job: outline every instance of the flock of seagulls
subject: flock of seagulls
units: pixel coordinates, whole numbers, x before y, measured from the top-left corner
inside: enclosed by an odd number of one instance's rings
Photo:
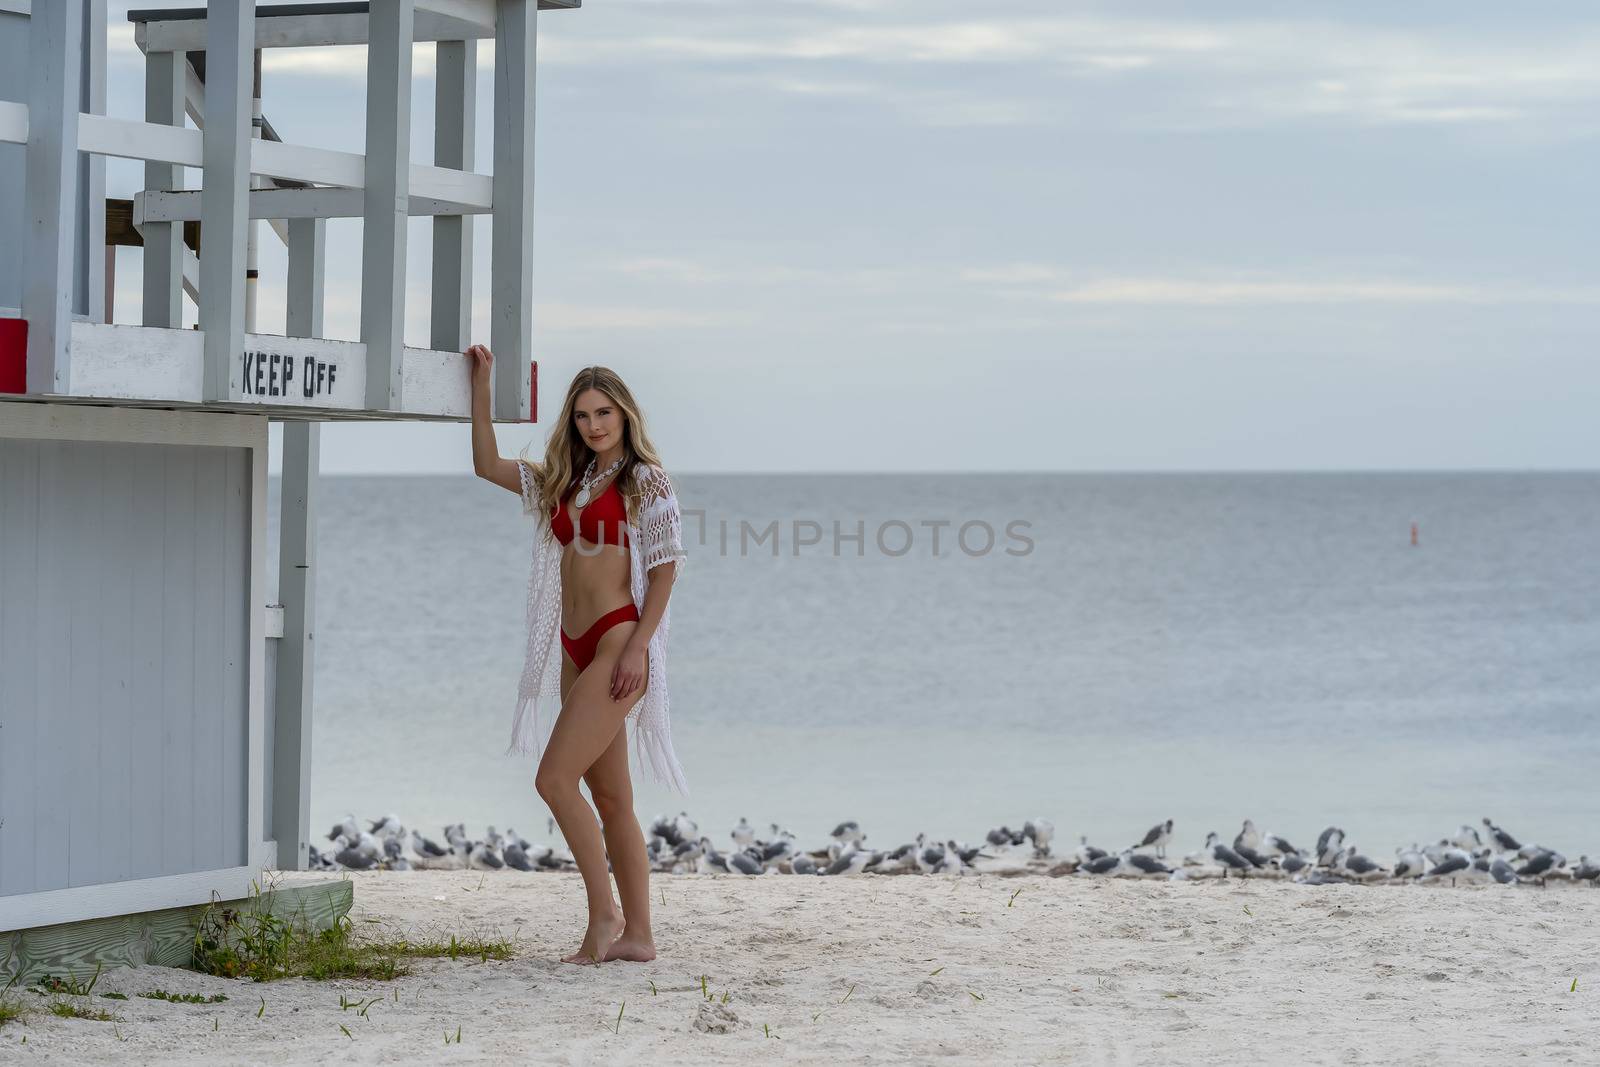
[[[1200,848],[1169,865],[1166,850],[1174,835],[1174,820],[1157,823],[1136,843],[1114,851],[1093,846],[1083,835],[1074,851],[1057,857],[1053,850],[1054,826],[1045,818],[1028,819],[1019,831],[1003,825],[988,832],[981,846],[922,835],[889,849],[872,848],[857,821],[840,822],[823,849],[803,849],[791,832],[774,823],[764,838],[742,817],[731,832],[732,847],[721,851],[687,814],[655,817],[646,838],[652,871],[677,874],[818,875],[1011,873],[1033,870],[1048,874],[1173,879],[1268,877],[1310,884],[1387,882],[1545,884],[1551,879],[1600,884],[1600,867],[1584,854],[1574,866],[1557,850],[1519,840],[1485,817],[1482,830],[1467,823],[1434,843],[1396,847],[1394,860],[1385,866],[1366,855],[1335,825],[1323,830],[1312,849],[1297,848],[1281,835],[1260,832],[1248,818],[1230,843],[1211,831]],[[352,813],[330,830],[328,850],[311,849],[311,869],[444,869],[566,871],[577,869],[569,851],[531,843],[508,827],[503,834],[490,825],[482,839],[469,838],[462,823],[444,827],[444,845],[404,826],[392,813],[361,828]]]

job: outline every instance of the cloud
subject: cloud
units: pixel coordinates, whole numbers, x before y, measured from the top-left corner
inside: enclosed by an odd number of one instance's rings
[[[1369,278],[1307,279],[1303,278],[1118,276],[1085,279],[1082,273],[1039,264],[1016,264],[962,271],[961,278],[968,283],[997,287],[1000,294],[1061,304],[1092,305],[1158,305],[1199,307],[1214,306],[1378,303],[1401,304],[1469,303],[1474,304],[1548,303],[1557,304],[1600,304],[1600,286],[1530,286],[1522,283],[1498,283]]]
[[[742,321],[742,315],[730,312],[694,312],[681,309],[560,303],[536,303],[534,311],[534,327],[536,335],[542,332],[597,332],[686,329],[699,329],[729,325]]]
[[[1120,118],[1165,128],[1248,126],[1309,119],[1371,124],[1501,125],[1547,119],[1545,133],[1578,137],[1593,124],[1582,116],[1600,101],[1600,33],[1549,22],[1493,36],[1465,22],[1422,30],[1327,19],[1164,19],[1059,15],[948,15],[936,7],[867,9],[844,21],[834,15],[799,16],[794,5],[733,6],[697,20],[692,35],[644,7],[640,17],[583,28],[562,23],[547,59],[556,63],[607,68],[676,65],[699,68],[690,78],[733,68],[777,94],[870,96],[929,125],[1045,122],[1071,116],[1072,91],[1061,86],[1062,77],[1091,83],[1121,78],[1137,89],[1118,102]],[[952,93],[948,80],[954,67],[987,71],[984,83]]]

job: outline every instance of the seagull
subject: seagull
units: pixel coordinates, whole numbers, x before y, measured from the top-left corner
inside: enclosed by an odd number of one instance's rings
[[[1262,836],[1262,841],[1259,850],[1265,855],[1276,855],[1281,856],[1296,855],[1300,852],[1286,839],[1277,834],[1267,833]]]
[[[863,836],[858,822],[852,820],[839,823],[834,829],[830,835],[834,840],[842,843],[859,841]]]
[[[521,844],[514,841],[507,844],[503,851],[504,861],[507,867],[526,872],[532,872],[534,867],[526,851]]]
[[[1326,867],[1331,866],[1342,846],[1345,832],[1340,828],[1329,826],[1319,836],[1316,848],[1317,854],[1317,865]]]
[[[732,837],[736,845],[741,848],[750,846],[754,841],[754,830],[743,816],[732,832]]]
[[[1246,860],[1254,867],[1258,869],[1268,866],[1268,857],[1264,856],[1253,847],[1236,841],[1233,850]]]
[[[1484,817],[1482,821],[1489,831],[1488,835],[1490,843],[1496,850],[1503,852],[1516,852],[1522,847],[1517,840],[1499,827],[1493,824],[1489,817]]]
[[[397,815],[389,814],[378,820],[369,822],[369,831],[375,834],[384,834],[396,832],[403,832],[403,828],[400,823]]]
[[[1600,878],[1600,867],[1592,863],[1587,855],[1579,855],[1579,865],[1574,869],[1573,874],[1575,879],[1594,882]]]
[[[1352,844],[1341,850],[1337,865],[1343,872],[1364,881],[1371,881],[1384,876],[1385,872],[1380,866],[1366,856],[1360,854],[1356,846]]]
[[[1448,842],[1463,850],[1471,851],[1481,846],[1483,842],[1479,833],[1475,828],[1468,824],[1462,824]]]
[[[1279,869],[1292,876],[1300,873],[1308,868],[1309,864],[1305,857],[1297,852],[1291,852],[1281,856],[1278,860]]]
[[[421,830],[411,830],[411,851],[424,859],[436,859],[449,854],[434,841],[422,836]]]
[[[1252,851],[1258,851],[1261,845],[1261,837],[1252,820],[1247,818],[1243,822],[1240,833],[1235,838],[1233,844],[1234,851],[1238,851],[1242,848],[1246,848]]]
[[[1166,844],[1170,841],[1173,831],[1174,821],[1170,817],[1163,823],[1159,823],[1149,829],[1141,841],[1133,848],[1153,848],[1158,857],[1164,857]]]
[[[1013,841],[1013,832],[1007,826],[1003,825],[998,828],[990,830],[986,836],[987,843],[996,847],[1004,847],[1010,845]]]
[[[1452,848],[1434,862],[1434,866],[1427,872],[1430,879],[1436,878],[1449,877],[1453,885],[1458,877],[1469,876],[1473,866],[1473,856],[1461,848]]]
[[[1092,874],[1107,874],[1121,865],[1123,858],[1119,855],[1103,854],[1077,869]]]
[[[1516,871],[1503,859],[1497,856],[1491,861],[1489,868],[1490,873],[1494,880],[1502,884],[1508,884],[1515,883],[1517,879]]]
[[[881,858],[882,853],[856,848],[852,846],[831,863],[821,873],[825,875],[859,875],[868,863],[876,857]]]
[[[1213,862],[1223,868],[1225,878],[1228,868],[1245,872],[1254,869],[1254,865],[1247,860],[1234,849],[1223,844],[1216,840],[1217,835],[1213,832],[1208,839],[1211,843],[1210,856]]]
[[[1415,843],[1409,849],[1396,847],[1397,858],[1393,873],[1396,878],[1418,878],[1426,871],[1426,860]]]
[[[1107,855],[1104,850],[1088,844],[1086,835],[1080,835],[1080,844],[1075,853],[1080,865],[1087,865]]]
[[[1023,834],[1033,842],[1035,857],[1045,857],[1050,855],[1050,842],[1053,838],[1054,828],[1053,823],[1042,817],[1037,817],[1024,823]]]
[[[764,871],[762,864],[749,851],[741,850],[729,855],[728,862],[731,869],[746,875],[761,875]]]
[[[335,824],[327,836],[327,840],[333,841],[342,835],[349,840],[355,840],[359,835],[360,831],[353,813],[347,815],[341,823]]]
[[[791,872],[797,875],[810,875],[817,874],[818,870],[814,861],[809,854],[803,852],[791,859]]]
[[[1144,853],[1135,853],[1132,847],[1123,850],[1119,858],[1122,867],[1129,874],[1139,876],[1162,875],[1172,875],[1172,870],[1155,857]]]
[[[1219,841],[1219,835],[1214,831],[1208,833],[1205,842],[1201,848],[1185,856],[1182,861],[1185,866],[1204,866],[1213,863],[1212,850]]]
[[[940,862],[936,864],[934,873],[963,875],[966,865],[963,860],[960,849],[954,840],[946,841]]]
[[[1542,886],[1544,883],[1544,878],[1555,866],[1556,854],[1548,850],[1544,850],[1532,858],[1520,869],[1515,872],[1521,878],[1537,878]]]

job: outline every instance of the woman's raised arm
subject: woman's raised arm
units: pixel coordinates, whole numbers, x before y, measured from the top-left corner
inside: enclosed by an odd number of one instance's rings
[[[493,355],[485,345],[472,345],[465,354],[471,362],[471,437],[474,471],[476,475],[519,495],[523,492],[521,476],[518,469],[520,461],[500,456],[490,413],[490,383],[492,375]]]

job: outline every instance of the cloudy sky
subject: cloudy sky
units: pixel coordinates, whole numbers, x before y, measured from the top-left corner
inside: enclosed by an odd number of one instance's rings
[[[1600,28],[1588,3],[1391,2],[1069,2],[1062,0],[588,0],[584,9],[540,16],[535,341],[546,420],[579,366],[606,363],[630,381],[669,468],[685,471],[1595,468],[1600,450],[1600,276],[1595,179],[1600,172]],[[363,136],[364,51],[268,52],[264,110],[286,140],[350,150]],[[467,426],[328,424],[323,471],[470,471]],[[358,337],[360,225],[330,226],[328,334]],[[139,118],[143,69],[120,3],[112,3],[111,113]],[[413,223],[408,342],[427,343],[427,222]],[[259,329],[282,330],[283,252],[267,234]],[[432,47],[418,46],[413,156],[431,153]],[[481,52],[479,171],[491,170],[492,46]],[[119,261],[119,322],[138,316],[136,250]],[[487,341],[488,232],[480,222],[477,318]],[[111,164],[111,193],[128,196],[141,179],[135,164]],[[500,426],[507,455],[550,427]]]

